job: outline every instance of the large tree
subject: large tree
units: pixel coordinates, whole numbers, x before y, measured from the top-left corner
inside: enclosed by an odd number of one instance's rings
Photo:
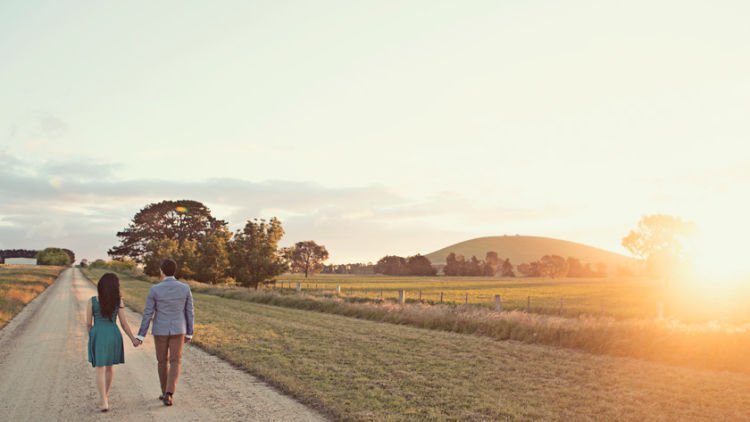
[[[488,276],[495,276],[499,269],[500,265],[500,260],[496,251],[488,251],[486,254],[483,267],[483,275]]]
[[[408,272],[407,262],[405,258],[398,256],[386,256],[382,258],[376,263],[374,271],[378,274],[393,275],[407,275],[409,271]]]
[[[472,276],[479,276],[483,275],[483,263],[476,256],[472,256],[470,260],[466,262],[464,272],[465,273],[461,275]]]
[[[232,235],[226,228],[220,228],[209,234],[200,242],[197,245],[197,256],[195,262],[192,267],[194,272],[195,279],[202,282],[215,284],[225,282],[230,273],[229,248]]]
[[[230,250],[230,258],[232,274],[238,284],[243,286],[257,288],[259,284],[269,282],[288,269],[287,263],[278,247],[278,243],[283,236],[284,232],[280,221],[274,217],[269,221],[258,219],[248,220],[244,228],[236,232]]]
[[[58,248],[50,247],[38,252],[36,257],[38,265],[52,265],[67,266],[72,264],[71,256],[68,252],[70,250]]]
[[[146,246],[143,257],[144,271],[147,275],[156,276],[160,275],[160,266],[163,259],[173,259],[177,264],[177,268],[176,277],[180,278],[183,276],[182,271],[183,267],[182,263],[176,261],[179,251],[179,246],[176,240],[172,239],[156,239],[149,242]]]
[[[634,255],[646,263],[649,270],[659,273],[671,270],[673,266],[684,258],[684,250],[683,243],[686,239],[695,234],[696,228],[694,224],[670,215],[655,214],[643,216],[638,223],[635,229],[631,230],[622,240],[622,245]]]
[[[500,275],[503,277],[515,277],[515,274],[513,270],[513,266],[510,261],[507,257],[503,262],[501,266]]]
[[[408,275],[419,276],[433,276],[437,273],[436,269],[432,266],[431,262],[427,257],[417,254],[417,255],[406,258],[406,264],[408,271]]]
[[[292,272],[303,272],[306,279],[309,274],[313,274],[319,272],[323,269],[323,262],[330,256],[324,245],[319,245],[315,242],[310,240],[297,242],[293,247],[286,249],[286,254],[290,262]]]
[[[554,278],[565,277],[568,272],[568,263],[562,256],[554,255],[544,255],[539,262],[539,272],[541,276]]]
[[[117,233],[120,244],[110,249],[107,253],[114,258],[129,257],[142,264],[146,258],[147,248],[150,242],[166,239],[175,240],[180,248],[188,241],[199,241],[215,231],[225,227],[227,223],[212,216],[210,210],[203,204],[197,201],[187,200],[173,201],[169,200],[150,204],[139,211],[125,229]]]
[[[446,276],[457,276],[464,275],[466,263],[464,255],[458,255],[452,252],[446,257],[446,264],[443,271]]]

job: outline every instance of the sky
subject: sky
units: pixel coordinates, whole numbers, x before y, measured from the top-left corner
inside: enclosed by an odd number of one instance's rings
[[[333,262],[375,261],[385,254],[423,254],[472,237],[508,234],[548,236],[579,242],[626,254],[619,242],[644,214],[668,213],[698,224],[707,253],[741,260],[740,249],[750,234],[746,218],[750,213],[750,48],[750,3],[739,1],[376,1],[67,2],[7,0],[0,3],[0,248],[69,247],[82,258],[102,258],[117,241],[115,234],[146,204],[168,199],[200,200],[235,230],[254,217],[280,217],[286,231],[282,244],[311,239],[327,246]]]

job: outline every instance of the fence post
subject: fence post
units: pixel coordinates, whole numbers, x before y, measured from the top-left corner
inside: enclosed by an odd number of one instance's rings
[[[528,296],[527,299],[527,306],[526,310],[527,312],[531,312],[531,296]]]
[[[499,295],[495,295],[495,310],[496,312],[500,312],[502,311],[501,296]]]
[[[383,300],[383,289],[381,289],[380,292],[380,299]]]
[[[301,284],[302,283],[298,282],[296,284],[296,290],[297,292],[301,292]]]
[[[465,295],[465,304],[468,304],[468,292],[466,292]]]
[[[441,290],[440,297],[440,304],[443,304],[443,293]]]
[[[342,285],[338,284],[336,286],[336,296],[340,296],[341,292],[341,286]]]
[[[401,289],[399,289],[398,292],[398,303],[403,305],[405,302],[405,290]]]

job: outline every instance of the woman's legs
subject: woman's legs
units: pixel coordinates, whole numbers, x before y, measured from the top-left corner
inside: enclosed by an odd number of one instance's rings
[[[106,367],[96,367],[96,378],[97,388],[99,392],[100,396],[100,405],[102,409],[108,409],[108,402],[106,384]]]
[[[113,366],[106,366],[105,377],[106,388],[105,392],[107,397],[111,388],[113,376]]]

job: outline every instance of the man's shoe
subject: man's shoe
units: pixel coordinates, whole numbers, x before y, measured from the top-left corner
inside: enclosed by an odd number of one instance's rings
[[[163,393],[159,396],[159,400],[162,401],[164,400],[164,393]]]
[[[163,402],[165,406],[172,406],[173,404],[173,400],[172,398],[173,394],[168,392],[167,391],[164,395]]]

